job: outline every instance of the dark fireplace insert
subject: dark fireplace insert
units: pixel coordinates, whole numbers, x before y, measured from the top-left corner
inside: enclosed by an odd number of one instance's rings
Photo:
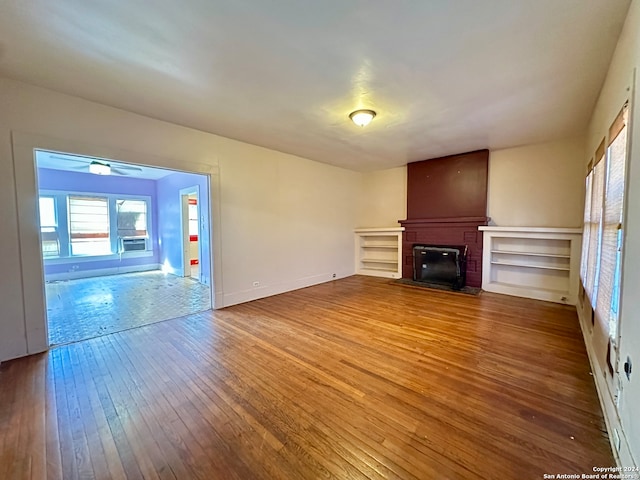
[[[450,286],[453,290],[459,290],[465,286],[466,276],[466,268],[467,246],[428,245],[420,244],[414,244],[413,249],[414,268],[413,275],[413,280],[418,282],[431,283]]]

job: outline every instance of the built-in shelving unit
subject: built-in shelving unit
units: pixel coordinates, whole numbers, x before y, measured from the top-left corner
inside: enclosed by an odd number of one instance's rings
[[[579,267],[582,229],[568,228],[517,227],[482,226],[478,229],[484,233],[483,274],[482,289],[487,291],[575,305],[577,301]]]
[[[391,278],[400,278],[402,275],[401,265],[402,233],[405,227],[391,227],[387,228],[364,228],[355,230],[356,268],[356,273],[359,274]]]

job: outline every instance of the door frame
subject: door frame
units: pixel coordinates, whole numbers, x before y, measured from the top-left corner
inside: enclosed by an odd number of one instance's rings
[[[44,150],[58,152],[72,152],[78,155],[101,158],[114,158],[124,163],[147,166],[182,172],[201,174],[207,177],[209,188],[209,216],[211,251],[210,260],[212,309],[222,308],[224,304],[224,293],[222,289],[221,251],[220,218],[220,183],[218,162],[215,156],[206,157],[210,163],[197,163],[187,159],[163,157],[147,153],[88,143],[82,141],[56,138],[12,131],[11,136],[12,151],[18,219],[18,234],[20,249],[22,296],[21,300],[26,343],[25,350],[21,353],[17,352],[12,358],[41,352],[49,350],[48,330],[45,301],[44,268],[40,244],[40,235],[38,225],[38,188],[35,150]]]

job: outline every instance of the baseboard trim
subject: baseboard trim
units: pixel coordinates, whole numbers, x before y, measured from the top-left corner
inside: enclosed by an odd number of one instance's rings
[[[580,327],[583,337],[600,405],[602,410],[609,439],[610,447],[613,453],[617,465],[623,473],[625,468],[633,468],[637,466],[634,461],[625,431],[619,418],[615,404],[606,382],[606,373],[607,367],[602,368],[593,350],[593,346],[591,342],[591,331],[587,330],[590,323],[590,319],[585,319],[579,306],[576,309],[578,315]],[[620,438],[620,447],[619,451],[616,450],[615,441],[612,433],[615,428]]]
[[[266,285],[232,293],[224,293],[222,296],[222,305],[215,307],[222,308],[247,302],[311,286],[320,284],[354,275],[354,271],[344,271],[342,272],[336,272],[334,277],[334,273],[327,273],[305,277],[291,281],[284,282],[270,285]]]

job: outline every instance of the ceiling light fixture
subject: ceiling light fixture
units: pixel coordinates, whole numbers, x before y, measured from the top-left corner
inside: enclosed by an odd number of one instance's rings
[[[109,164],[106,164],[95,161],[92,161],[89,165],[89,172],[93,174],[100,175],[110,175],[111,173],[111,168]]]
[[[363,127],[369,124],[373,119],[376,115],[376,111],[365,109],[361,110],[357,110],[351,113],[349,117],[357,126]]]

